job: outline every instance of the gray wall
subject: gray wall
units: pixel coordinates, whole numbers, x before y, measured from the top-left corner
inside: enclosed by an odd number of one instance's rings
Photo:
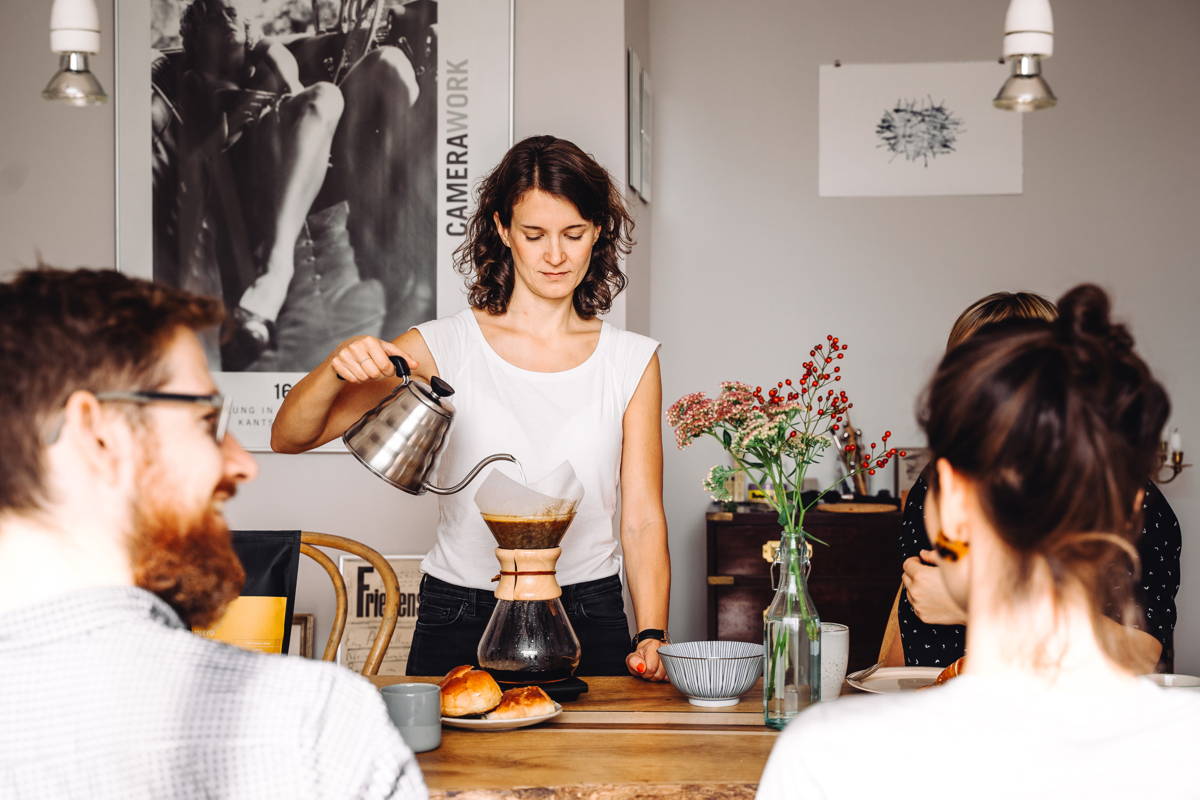
[[[905,2],[760,0],[734,5],[708,0],[653,0],[649,11],[657,103],[651,334],[662,341],[666,401],[695,390],[715,391],[719,380],[737,378],[764,384],[796,371],[801,352],[830,331],[852,344],[844,367],[858,425],[875,435],[891,427],[899,444],[920,443],[913,415],[914,399],[935,364],[951,322],[967,303],[993,290],[1027,288],[1055,297],[1082,280],[1096,281],[1114,292],[1117,314],[1130,323],[1140,348],[1172,393],[1175,417],[1194,454],[1200,446],[1200,378],[1195,351],[1197,332],[1200,166],[1194,147],[1200,112],[1194,102],[1200,67],[1196,58],[1200,5],[1188,0],[1148,0],[1138,3],[1055,0],[1056,53],[1045,69],[1060,106],[1025,118],[1024,194],[1018,196],[831,199],[817,198],[817,66],[823,63],[985,60],[999,54],[1005,3],[998,0],[909,0]],[[703,473],[720,458],[715,447],[667,452],[666,493],[675,576],[672,629],[691,638],[703,632]],[[1200,672],[1200,546],[1184,547],[1177,670]],[[1200,473],[1194,468],[1164,490],[1189,534],[1200,527]],[[1133,53],[1117,70],[1112,54]]]
[[[619,2],[519,0],[517,108],[517,136],[548,129],[575,138],[623,180],[623,46],[632,42],[656,82],[655,200],[636,210],[641,245],[630,265],[635,290],[629,297],[627,324],[661,339],[666,401],[733,376],[762,381],[794,369],[796,348],[831,331],[854,344],[847,370],[861,427],[893,429],[900,443],[920,442],[912,416],[914,398],[936,359],[951,320],[971,299],[997,288],[1027,287],[1054,296],[1080,280],[1096,280],[1115,291],[1117,306],[1173,395],[1178,423],[1196,451],[1199,384],[1193,350],[1200,285],[1195,266],[1200,165],[1192,149],[1200,113],[1191,103],[1200,68],[1194,57],[1200,7],[1189,0],[1147,0],[1144,4],[1055,0],[1058,54],[1046,67],[1061,107],[1025,120],[1025,194],[1015,197],[820,200],[816,196],[816,76],[819,63],[985,59],[998,53],[1004,3],[991,0],[911,0],[903,4],[754,1],[736,6],[704,0],[626,0],[623,22]],[[0,56],[0,102],[7,113],[0,134],[0,274],[33,260],[36,247],[51,263],[104,265],[113,262],[113,107],[81,111],[45,105],[37,95],[55,66],[47,42],[48,4],[38,0],[9,0]],[[387,552],[421,552],[432,539],[434,503],[403,498],[342,456],[261,456],[262,475],[230,507],[236,527],[303,527],[355,536]],[[720,454],[697,447],[680,453],[669,446],[665,471],[675,577],[672,626],[678,639],[703,636],[703,472]],[[1185,546],[1178,670],[1200,672],[1200,548]],[[1195,468],[1165,490],[1188,532],[1200,525],[1200,495]],[[322,574],[306,566],[300,606],[327,620],[331,605]],[[101,3],[107,48],[94,69],[111,91],[111,8]],[[538,81],[553,82],[568,94],[528,92]],[[1108,54],[1137,53],[1116,71]],[[578,44],[604,62],[603,70],[579,56]],[[582,85],[550,73],[572,68]]]
[[[39,94],[57,67],[57,58],[49,50],[49,3],[44,0],[6,0],[0,57],[0,107],[5,111],[0,130],[0,276],[35,262],[39,252],[43,261],[56,264],[110,266],[115,258],[113,153],[114,133],[113,104],[91,109],[74,109],[42,101]],[[112,97],[112,4],[101,2],[100,9],[105,51],[92,61],[92,69]]]

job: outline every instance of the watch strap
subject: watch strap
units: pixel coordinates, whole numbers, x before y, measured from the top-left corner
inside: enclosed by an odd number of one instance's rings
[[[664,642],[668,642],[668,635],[666,631],[662,629],[647,628],[639,631],[632,639],[632,647],[635,649],[640,642],[650,639],[654,639]]]

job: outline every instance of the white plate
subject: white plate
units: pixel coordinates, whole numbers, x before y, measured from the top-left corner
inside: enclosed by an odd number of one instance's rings
[[[490,731],[503,731],[535,725],[553,718],[562,713],[562,706],[555,701],[555,711],[551,713],[537,716],[514,719],[501,719],[491,720],[483,718],[457,718],[444,716],[440,719],[444,725],[457,728]]]
[[[1195,690],[1200,690],[1200,677],[1182,674],[1148,674],[1140,677],[1164,687],[1173,688],[1185,688]]]
[[[858,678],[865,670],[847,674],[847,683],[860,690],[872,693],[893,693],[921,688],[932,684],[942,669],[938,667],[881,667],[863,681]]]

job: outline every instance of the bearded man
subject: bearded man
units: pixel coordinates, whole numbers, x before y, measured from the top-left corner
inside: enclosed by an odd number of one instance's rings
[[[218,302],[108,271],[37,269],[0,284],[0,454],[0,761],[0,796],[7,798],[324,797],[426,797],[420,771],[370,683],[334,665],[240,650],[193,634],[189,628],[211,624],[240,590],[244,575],[233,549],[221,506],[257,471],[251,456],[225,430],[228,406],[213,384],[197,333],[221,321]]]

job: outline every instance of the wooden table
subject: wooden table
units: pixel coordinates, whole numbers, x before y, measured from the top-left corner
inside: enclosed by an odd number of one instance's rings
[[[536,726],[504,732],[485,732],[444,727],[441,747],[417,756],[432,797],[477,800],[500,798],[538,798],[544,800],[621,800],[636,798],[753,798],[758,781],[777,734],[763,725],[761,681],[734,706],[712,709],[691,705],[670,683],[649,683],[630,677],[586,677],[590,691],[565,706],[562,715]],[[438,678],[372,677],[377,687],[404,681],[436,682]]]

